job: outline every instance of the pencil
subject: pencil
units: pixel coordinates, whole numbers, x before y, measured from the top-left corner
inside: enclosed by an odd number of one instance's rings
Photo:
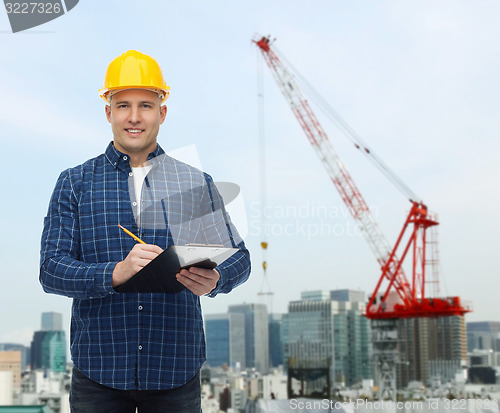
[[[145,244],[146,244],[145,242],[141,240],[141,239],[125,228],[123,226],[119,225],[117,226],[120,228],[126,233],[140,243]]]

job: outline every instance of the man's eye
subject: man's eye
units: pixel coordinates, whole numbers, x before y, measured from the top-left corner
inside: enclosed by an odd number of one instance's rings
[[[125,108],[128,106],[125,104],[121,104],[116,107],[120,108]]]
[[[151,109],[152,107],[152,105],[148,104],[144,104],[142,105],[144,108]]]

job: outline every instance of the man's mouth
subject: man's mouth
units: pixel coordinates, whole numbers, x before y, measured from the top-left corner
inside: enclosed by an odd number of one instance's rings
[[[137,134],[142,132],[145,130],[139,129],[124,129],[128,132],[133,134]]]

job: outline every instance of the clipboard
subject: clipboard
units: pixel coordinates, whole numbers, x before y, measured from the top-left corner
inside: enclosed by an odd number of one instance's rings
[[[189,244],[184,246],[170,246],[126,282],[114,289],[118,292],[123,293],[135,292],[136,293],[177,293],[182,291],[186,288],[176,279],[176,274],[182,269],[192,267],[196,267],[208,269],[213,269],[218,265],[222,263],[239,250],[238,248],[228,248],[216,245]]]

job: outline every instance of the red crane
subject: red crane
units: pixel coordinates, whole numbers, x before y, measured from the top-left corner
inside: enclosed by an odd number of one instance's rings
[[[386,176],[390,179],[408,196],[411,203],[410,211],[394,247],[391,247],[381,231],[368,206],[348,171],[341,161],[324,130],[301,91],[294,77],[271,46],[270,37],[263,37],[252,40],[259,48],[267,64],[299,123],[324,166],[352,216],[362,231],[380,266],[382,273],[366,308],[366,317],[373,319],[387,319],[462,315],[471,310],[462,305],[459,297],[433,298],[426,297],[425,285],[426,277],[426,231],[439,223],[430,215],[425,204],[417,200],[412,191],[363,143],[361,139],[340,117],[336,116],[337,125],[352,139],[356,147],[370,157]],[[411,270],[411,284],[405,274],[402,265],[409,255],[412,261]]]

